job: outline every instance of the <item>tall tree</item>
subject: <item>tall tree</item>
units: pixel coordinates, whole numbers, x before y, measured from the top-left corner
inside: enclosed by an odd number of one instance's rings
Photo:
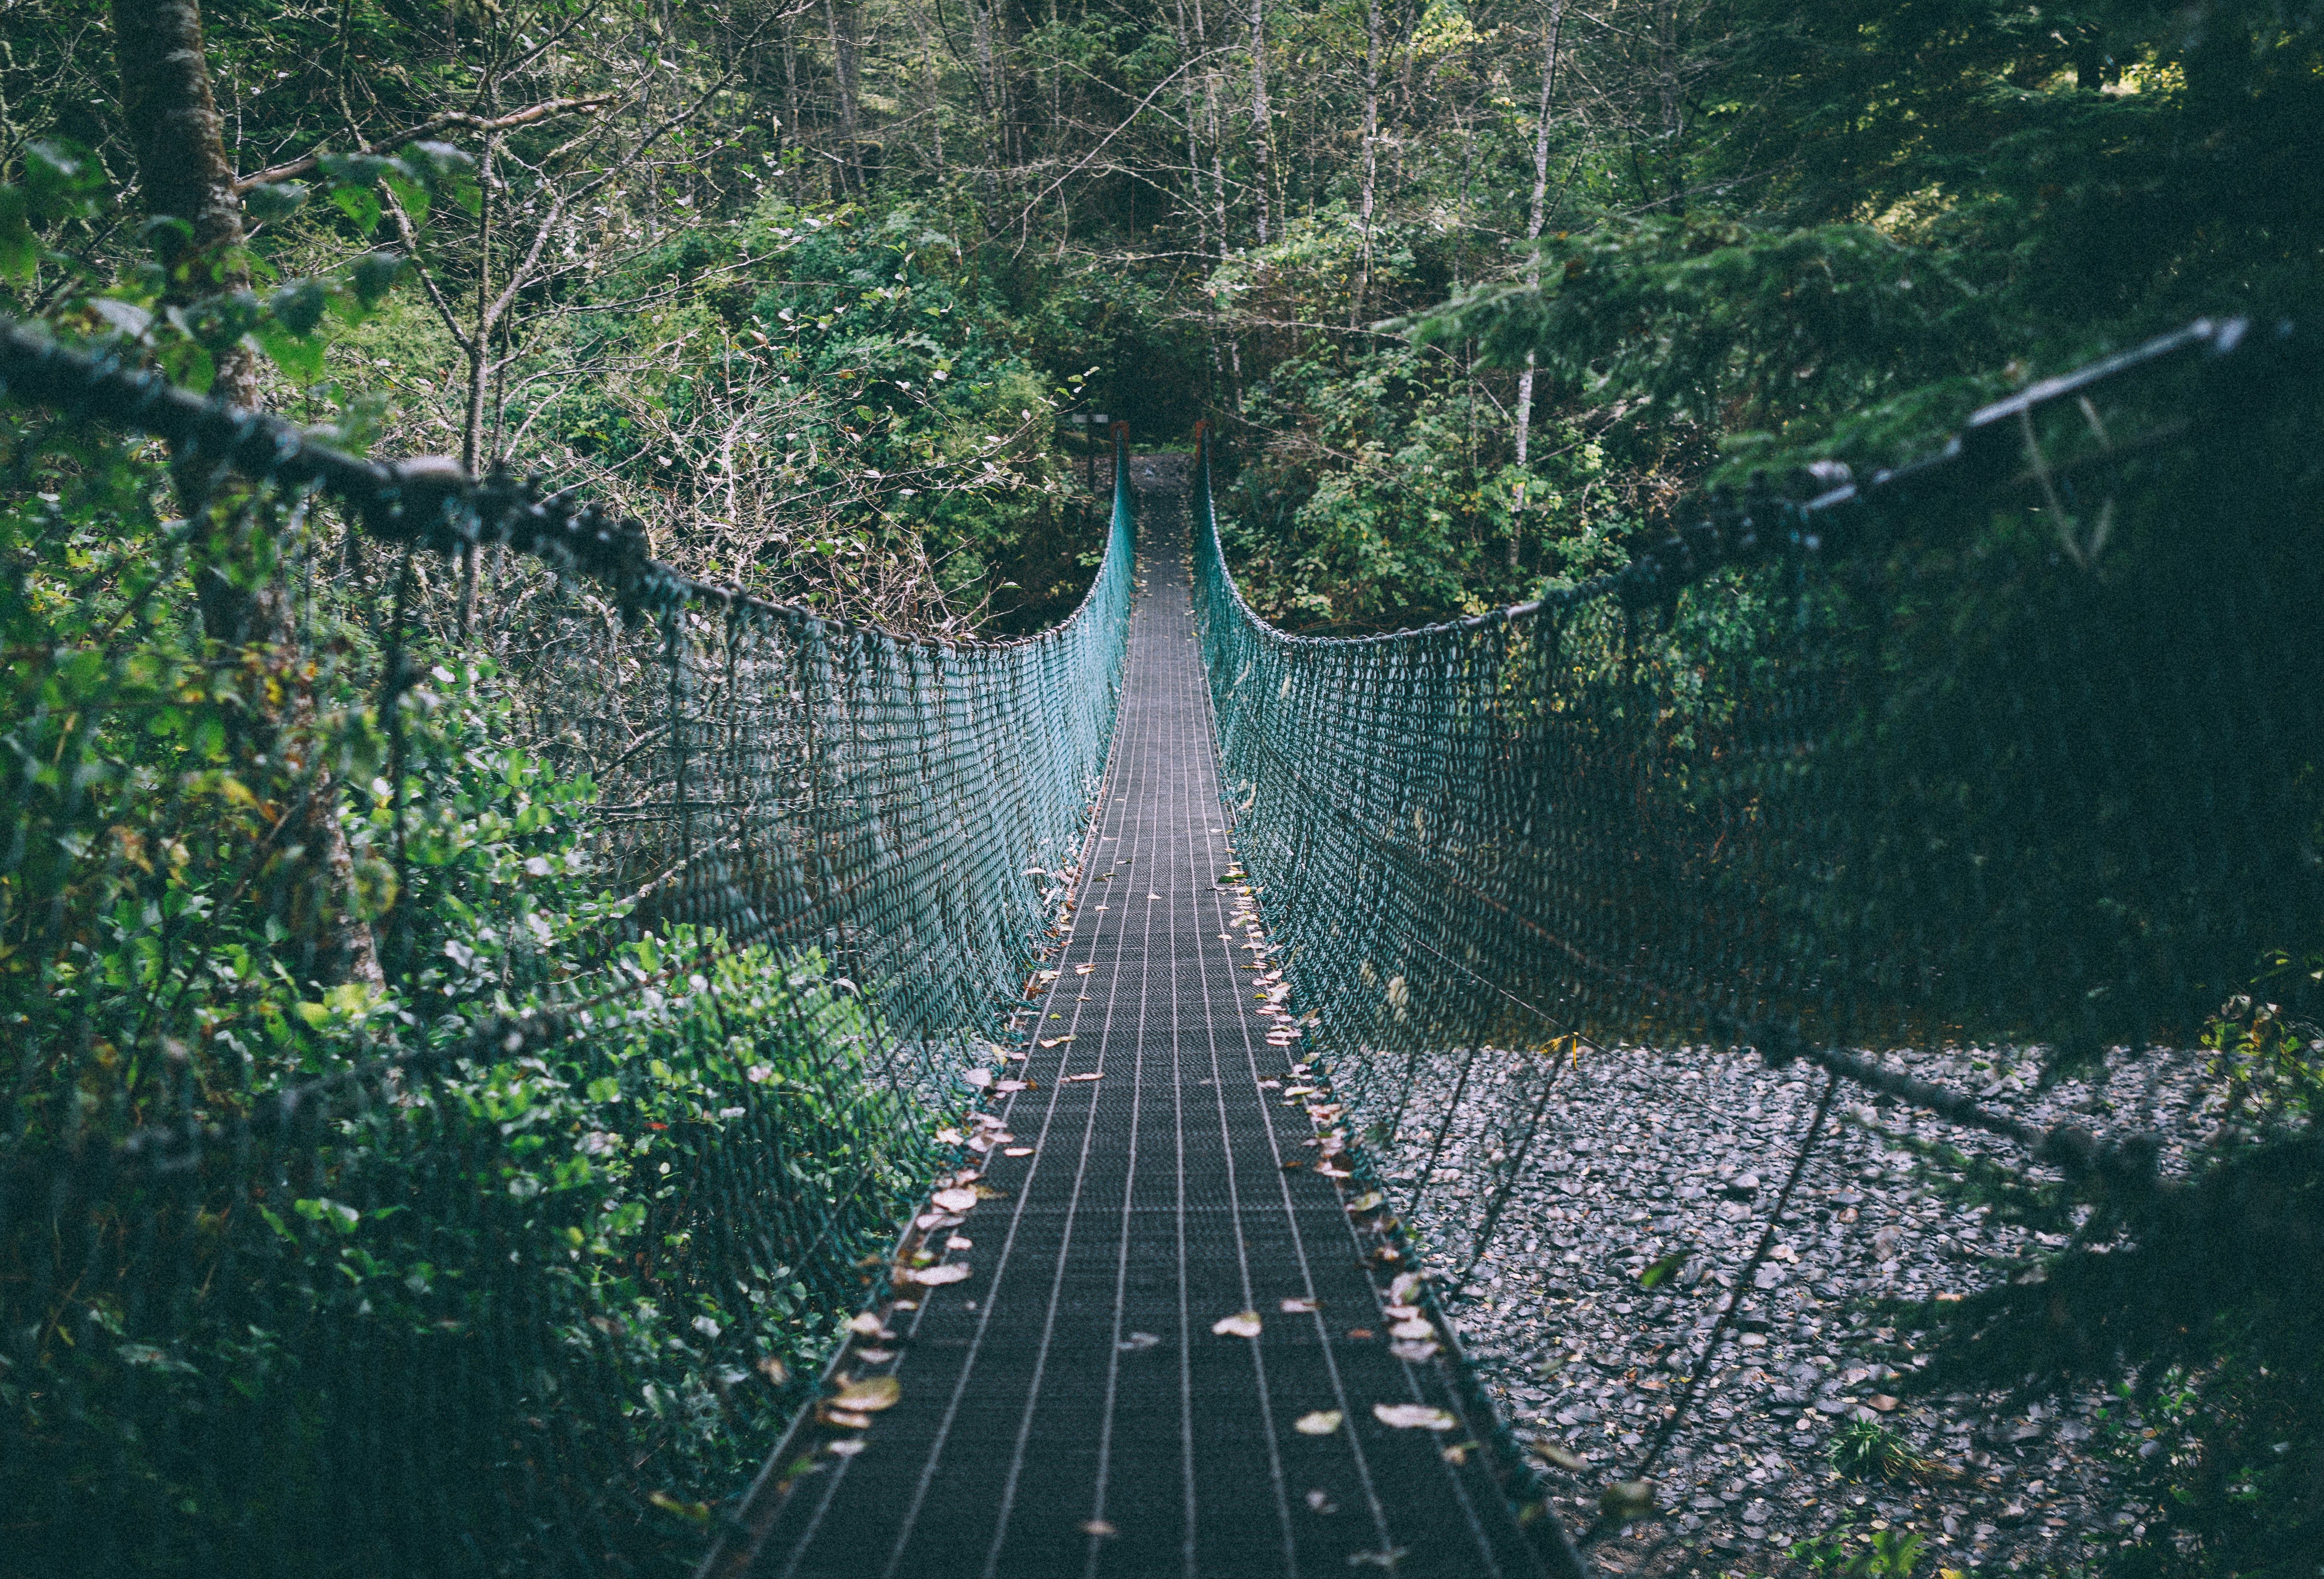
[[[1533,152],[1533,182],[1526,235],[1529,248],[1538,242],[1545,225],[1553,105],[1564,0],[1551,0],[1545,26],[1544,60]],[[1528,350],[1519,378],[1514,421],[1514,439],[1517,476],[1511,504],[1508,546],[1508,566],[1513,570],[1518,568],[1528,479],[1526,475],[1529,449],[1530,424],[1536,374],[1536,356]],[[1540,261],[1537,250],[1527,251],[1526,288],[1537,291],[1540,282]]]

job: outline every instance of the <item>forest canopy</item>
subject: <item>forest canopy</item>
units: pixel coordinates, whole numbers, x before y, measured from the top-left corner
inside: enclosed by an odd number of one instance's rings
[[[1231,466],[1230,548],[1268,614],[1313,632],[1383,628],[1490,606],[1618,561],[1637,531],[1711,476],[1821,454],[1895,458],[2011,384],[2204,313],[2278,314],[2316,299],[2324,222],[2324,66],[2316,6],[2261,1],[1770,5],[1752,0],[1097,4],[1090,0],[763,0],[718,8],[634,0],[485,5],[210,4],[199,17],[247,263],[227,283],[311,281],[388,252],[408,277],[363,323],[327,336],[310,300],[241,319],[132,311],[195,246],[151,216],[106,6],[31,0],[10,6],[0,176],[17,182],[55,151],[106,197],[38,228],[50,257],[15,301],[36,311],[88,291],[132,301],[79,309],[84,331],[137,340],[181,374],[243,340],[266,348],[271,402],[389,445],[589,480],[653,524],[657,548],[689,568],[909,627],[1027,629],[1065,611],[1094,565],[1087,416],[1126,418],[1141,444],[1181,443],[1208,416]],[[387,164],[414,147],[464,163],[444,200]]]

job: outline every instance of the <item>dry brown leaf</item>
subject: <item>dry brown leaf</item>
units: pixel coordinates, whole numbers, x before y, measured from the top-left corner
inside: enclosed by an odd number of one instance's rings
[[[1384,1424],[1395,1428],[1420,1428],[1434,1431],[1450,1430],[1459,1423],[1452,1414],[1440,1408],[1415,1403],[1391,1404],[1377,1403],[1371,1408],[1375,1417]]]
[[[1315,1314],[1319,1308],[1319,1300],[1314,1297],[1286,1297],[1280,1301],[1281,1312],[1287,1315]]]
[[[844,1429],[861,1430],[868,1427],[872,1423],[869,1415],[834,1408],[827,1402],[817,1407],[816,1417],[821,1423]]]
[[[1214,1334],[1237,1336],[1254,1339],[1259,1336],[1262,1327],[1261,1316],[1256,1310],[1245,1310],[1222,1318],[1213,1324],[1212,1330]]]
[[[1878,1394],[1871,1397],[1866,1400],[1872,1409],[1884,1413],[1895,1411],[1900,1405],[1900,1400],[1892,1395]]]
[[[1065,1083],[1093,1081],[1102,1078],[1102,1071],[1093,1071],[1063,1077]]]
[[[843,1383],[840,1392],[828,1401],[832,1408],[862,1414],[876,1412],[890,1408],[900,1399],[900,1381],[893,1375],[877,1375]]]
[[[1102,1519],[1093,1519],[1084,1521],[1079,1527],[1083,1533],[1094,1537],[1108,1537],[1116,1536],[1119,1532],[1115,1526]]]
[[[1004,1149],[1004,1157],[1018,1158],[1034,1155],[1035,1148],[1028,1146],[1016,1146]]]
[[[1434,1357],[1440,1351],[1440,1344],[1431,1340],[1406,1340],[1391,1343],[1389,1352],[1397,1360],[1415,1363],[1423,1362]]]
[[[864,1312],[854,1316],[848,1324],[848,1329],[859,1336],[875,1336],[882,1333],[884,1326],[882,1319],[877,1313]]]
[[[1434,1329],[1432,1324],[1424,1318],[1415,1318],[1397,1321],[1390,1329],[1392,1337],[1407,1340],[1416,1340],[1434,1337]]]
[[[933,1204],[948,1212],[966,1212],[975,1205],[979,1196],[973,1189],[954,1187],[936,1192],[932,1198]]]
[[[971,1268],[964,1263],[954,1262],[918,1270],[909,1273],[909,1280],[924,1286],[936,1287],[954,1283],[966,1279],[971,1274]]]
[[[1050,1039],[1040,1039],[1038,1045],[1044,1048],[1050,1048],[1071,1041],[1074,1039],[1069,1034],[1065,1036]]]
[[[1303,1416],[1295,1424],[1295,1429],[1303,1434],[1314,1436],[1327,1436],[1338,1431],[1343,1423],[1344,1416],[1341,1410],[1314,1410]]]
[[[962,1077],[966,1084],[980,1088],[988,1086],[992,1083],[994,1076],[991,1070],[981,1067],[965,1070]]]

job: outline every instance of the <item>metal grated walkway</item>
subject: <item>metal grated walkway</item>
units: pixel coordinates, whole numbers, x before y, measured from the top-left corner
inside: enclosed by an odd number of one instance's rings
[[[1183,493],[1149,491],[1121,721],[1073,929],[1037,1034],[1072,1039],[1033,1052],[1028,1089],[998,1109],[1023,1158],[994,1149],[983,1182],[1004,1193],[967,1214],[967,1280],[926,1291],[918,1311],[892,1318],[900,1401],[878,1417],[860,1453],[755,1491],[739,1534],[706,1566],[722,1579],[1032,1579],[1050,1575],[1535,1575],[1540,1569],[1478,1452],[1456,1465],[1442,1451],[1480,1432],[1393,1429],[1373,1417],[1375,1403],[1460,1407],[1435,1362],[1412,1366],[1390,1357],[1380,1296],[1330,1182],[1282,1166],[1313,1131],[1301,1105],[1277,1100],[1287,1056],[1268,1045],[1222,873],[1230,870],[1209,701],[1192,626]],[[1261,1313],[1258,1339],[1213,1334],[1213,1323],[1244,1309]],[[1316,1410],[1341,1410],[1347,1425],[1331,1435],[1301,1435],[1293,1422]],[[1284,1314],[1285,1300],[1314,1298],[1315,1314]]]

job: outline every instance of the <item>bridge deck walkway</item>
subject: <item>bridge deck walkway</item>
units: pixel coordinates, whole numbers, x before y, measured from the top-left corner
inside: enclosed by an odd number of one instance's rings
[[[1236,910],[1208,694],[1193,631],[1184,494],[1149,463],[1139,463],[1146,516],[1123,708],[1072,935],[1040,1014],[1026,1089],[999,1107],[1019,1158],[996,1146],[983,1182],[998,1190],[957,1229],[972,1274],[891,1318],[900,1401],[877,1417],[860,1451],[769,1491],[755,1539],[733,1543],[714,1567],[756,1579],[915,1579],[1308,1575],[1386,1570],[1406,1575],[1534,1575],[1539,1567],[1478,1452],[1451,1463],[1443,1449],[1479,1437],[1481,1418],[1442,1433],[1383,1425],[1372,1406],[1425,1404],[1461,1412],[1438,1362],[1408,1364],[1389,1354],[1381,1280],[1365,1265],[1338,1190],[1308,1169],[1284,1170],[1313,1131],[1301,1103],[1283,1100],[1290,1056],[1269,1044]],[[1260,1315],[1257,1339],[1213,1333],[1213,1323],[1246,1309]],[[1346,1424],[1327,1435],[1302,1434],[1294,1423],[1315,1411],[1339,1411]]]

